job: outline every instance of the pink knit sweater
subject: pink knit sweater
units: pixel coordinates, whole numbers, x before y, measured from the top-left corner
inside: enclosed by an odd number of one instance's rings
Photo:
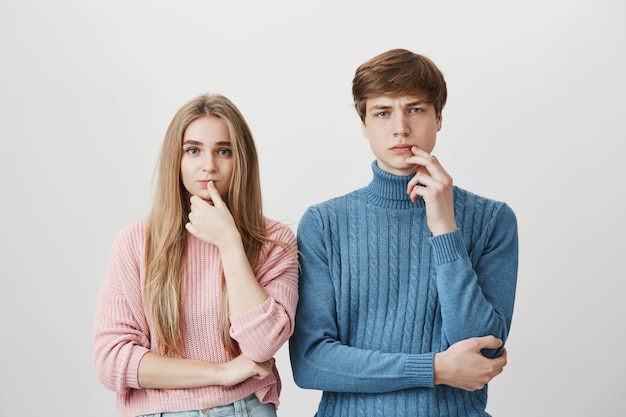
[[[212,386],[190,389],[141,389],[138,384],[138,365],[143,355],[149,351],[160,354],[145,316],[141,293],[145,275],[144,249],[146,221],[139,221],[124,228],[115,240],[107,267],[104,281],[100,290],[96,312],[93,337],[95,366],[99,377],[104,386],[116,392],[118,408],[122,417],[130,417],[150,413],[202,409],[230,403],[254,392],[262,402],[271,402],[278,406],[281,384],[277,370],[263,380],[250,379],[232,387]],[[238,342],[243,354],[258,362],[269,360],[293,333],[295,311],[298,299],[298,273],[297,258],[277,245],[267,246],[261,255],[256,271],[258,280],[269,297],[264,303],[242,315],[231,317],[231,336]],[[222,364],[232,359],[224,349],[220,333],[219,319],[221,300],[221,257],[216,247],[189,235],[187,245],[187,272],[181,310],[183,348],[187,358]],[[286,226],[272,232],[270,238],[296,246],[295,234]],[[276,223],[267,219],[268,227]]]

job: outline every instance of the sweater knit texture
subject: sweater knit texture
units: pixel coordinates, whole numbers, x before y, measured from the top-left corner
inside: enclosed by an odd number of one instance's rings
[[[518,251],[517,221],[513,212],[506,204],[481,197],[457,187],[453,191],[457,230],[433,238],[428,226],[423,198],[413,204],[406,192],[410,176],[396,176],[380,170],[375,161],[372,165],[374,176],[369,186],[308,208],[299,223],[297,238],[301,255],[300,296],[296,317],[296,329],[290,341],[290,354],[294,379],[300,387],[323,391],[316,417],[363,417],[418,416],[441,417],[486,416],[487,388],[470,392],[444,385],[434,385],[434,354],[445,350],[452,344],[466,338],[493,335],[505,341],[511,326],[517,277]],[[482,352],[492,357],[500,354],[502,349]]]
[[[95,364],[98,375],[104,386],[116,392],[118,409],[122,417],[130,417],[151,413],[203,409],[231,403],[254,392],[262,402],[272,402],[278,407],[281,384],[278,372],[274,367],[273,374],[262,380],[249,379],[232,387],[211,386],[189,389],[142,389],[138,384],[138,366],[143,355],[150,351],[163,356],[163,350],[157,345],[145,315],[142,294],[145,272],[144,248],[147,224],[145,220],[129,225],[120,232],[114,243],[98,298],[93,335]],[[254,273],[268,297],[264,303],[241,315],[231,317],[231,335],[238,343],[243,354],[258,362],[269,360],[289,338],[293,332],[295,311],[298,300],[298,261],[296,256],[276,244],[265,244]],[[221,257],[218,248],[189,234],[187,238],[186,267],[181,304],[181,324],[183,349],[186,358],[214,363],[225,363],[233,358],[224,349],[219,322],[222,298]],[[266,224],[273,230],[268,237],[296,247],[296,238],[292,230],[266,218]]]

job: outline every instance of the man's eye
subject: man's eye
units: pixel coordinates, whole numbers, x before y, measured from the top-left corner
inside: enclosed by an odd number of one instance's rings
[[[381,117],[382,118],[387,117],[388,113],[389,112],[384,111],[382,112],[380,112],[376,114],[377,117]]]
[[[420,108],[411,108],[410,112],[411,111],[413,113],[418,113],[422,112],[422,109]]]

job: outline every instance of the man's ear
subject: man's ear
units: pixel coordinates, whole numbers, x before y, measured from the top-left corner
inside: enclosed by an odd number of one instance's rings
[[[437,128],[437,132],[439,132],[442,126],[442,112],[440,111],[436,117]]]
[[[362,121],[361,125],[362,133],[365,138],[369,140],[367,133],[367,128],[365,124],[365,121]]]

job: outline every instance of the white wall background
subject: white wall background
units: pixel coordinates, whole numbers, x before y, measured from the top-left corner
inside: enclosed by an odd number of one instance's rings
[[[510,203],[518,215],[521,245],[518,296],[509,345],[509,366],[490,386],[489,411],[497,417],[623,415],[626,337],[624,331],[625,231],[622,206],[624,193],[623,150],[626,105],[625,4],[619,0],[463,1],[240,1],[234,2],[129,0],[0,0],[0,243],[0,416],[40,412],[54,416],[115,416],[114,396],[97,381],[91,359],[91,330],[96,297],[114,236],[124,225],[144,216],[149,208],[156,155],[170,117],[184,102],[205,91],[225,94],[238,105],[252,126],[260,153],[266,213],[295,227],[306,206],[368,183],[372,157],[351,104],[351,79],[358,64],[385,50],[401,46],[430,56],[446,74],[450,96],[435,153],[461,187]],[[277,355],[284,385],[279,416],[313,416],[319,393],[298,389],[293,382],[286,347]]]

